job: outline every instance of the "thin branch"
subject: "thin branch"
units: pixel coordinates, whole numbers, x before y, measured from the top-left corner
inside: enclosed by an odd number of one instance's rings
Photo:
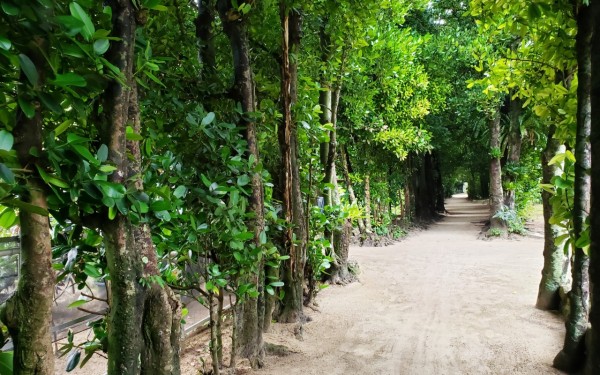
[[[102,316],[106,316],[108,312],[108,309],[106,309],[102,312],[95,311],[84,309],[86,308],[81,307],[77,307],[77,309],[83,312],[85,312],[91,314]]]

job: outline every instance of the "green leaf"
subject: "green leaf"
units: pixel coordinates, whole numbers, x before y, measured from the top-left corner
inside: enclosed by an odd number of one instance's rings
[[[50,184],[61,188],[65,188],[65,189],[69,188],[69,184],[65,181],[59,178],[54,175],[52,175],[43,170],[41,167],[36,165],[36,167],[41,178],[48,184]]]
[[[49,109],[58,114],[60,114],[64,111],[61,105],[59,99],[58,101],[56,95],[52,95],[48,93],[44,92],[39,92],[38,96],[42,103]]]
[[[35,108],[33,104],[25,100],[21,97],[20,98],[19,96],[18,101],[19,106],[23,112],[27,117],[27,118],[32,119],[35,115]]]
[[[215,119],[215,115],[213,112],[209,112],[202,120],[201,124],[203,125],[207,125],[211,123]]]
[[[101,163],[105,162],[107,160],[108,156],[108,147],[104,144],[102,144],[99,148],[96,155],[96,159]]]
[[[201,179],[204,184],[207,188],[210,188],[211,184],[210,180],[203,174],[201,174]]]
[[[75,73],[70,72],[63,74],[57,74],[55,79],[51,83],[57,86],[64,87],[72,86],[81,87],[85,87],[87,84],[86,80],[81,76]]]
[[[278,281],[270,283],[271,286],[276,287],[280,287],[284,286],[284,282],[280,281]]]
[[[88,300],[83,299],[79,299],[75,301],[68,305],[68,308],[75,308],[83,305],[89,302]]]
[[[75,152],[86,159],[91,163],[95,165],[99,164],[98,163],[98,160],[92,155],[88,148],[82,145],[75,144],[71,145],[71,146]]]
[[[11,206],[25,211],[43,216],[48,216],[49,214],[47,210],[45,208],[33,205],[29,203],[24,202],[17,199],[9,199],[3,202],[8,206]]]
[[[187,189],[185,186],[181,185],[177,187],[173,193],[173,195],[177,198],[181,198],[186,194],[187,190]]]
[[[14,174],[11,169],[6,166],[5,164],[1,163],[0,164],[0,178],[6,182],[6,183],[11,184],[11,185],[15,183],[15,178]]]
[[[13,208],[6,208],[0,215],[0,227],[7,229],[11,228],[17,221],[17,216]]]
[[[266,244],[267,240],[266,232],[264,230],[260,232],[259,237],[260,244]]]
[[[11,150],[14,143],[14,139],[13,135],[9,132],[5,130],[0,130],[0,150],[10,151]]]
[[[69,354],[67,359],[66,372],[70,372],[74,369],[75,369],[80,360],[81,352],[77,349],[72,349],[72,350]]]
[[[95,264],[91,263],[86,263],[84,267],[84,273],[89,276],[95,278],[100,278],[102,275],[98,268],[97,268]]]
[[[12,45],[10,40],[3,36],[0,36],[0,48],[1,48],[7,51],[11,48]]]
[[[39,78],[37,70],[33,62],[27,55],[23,54],[19,54],[19,60],[21,69],[31,84],[32,86],[36,86],[38,82]]]
[[[126,189],[123,185],[115,183],[104,181],[95,181],[95,183],[102,192],[104,196],[109,198],[116,199],[120,199],[124,197],[126,193]]]
[[[73,120],[66,120],[63,122],[55,128],[54,132],[57,137],[65,131],[73,124]]]
[[[105,53],[106,53],[110,46],[110,43],[108,39],[99,39],[94,42],[93,47],[94,51],[97,55],[101,55]]]
[[[247,185],[250,181],[250,180],[249,176],[244,174],[245,175],[242,175],[238,176],[237,181],[237,185],[241,187]]]
[[[3,10],[6,14],[11,16],[15,16],[19,15],[20,11],[20,9],[12,3],[6,0],[1,2],[1,6]]]
[[[0,375],[12,375],[13,373],[13,351],[3,351],[5,352],[0,352]]]
[[[83,27],[81,31],[81,34],[88,42],[95,32],[94,26],[90,18],[87,14],[78,3],[72,2],[69,6],[70,11],[72,16],[77,19],[83,22]]]
[[[163,200],[158,200],[160,201],[155,201],[151,203],[150,208],[153,211],[167,211],[172,209],[170,202]]]

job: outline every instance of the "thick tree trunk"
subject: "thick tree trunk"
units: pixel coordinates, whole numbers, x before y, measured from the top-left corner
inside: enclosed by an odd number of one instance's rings
[[[522,110],[522,102],[519,98],[511,99],[509,97],[509,131],[508,140],[507,171],[505,174],[505,180],[507,187],[504,191],[504,205],[511,210],[515,210],[515,192],[514,187],[510,186],[516,181],[516,176],[508,170],[512,167],[517,166],[520,160],[522,141],[522,137],[520,125],[520,118]]]
[[[13,371],[14,375],[54,375],[54,358],[50,333],[51,309],[53,300],[54,274],[52,267],[52,255],[49,217],[28,212],[22,209],[19,213],[21,232],[21,267],[17,290],[5,304],[1,313],[1,319],[8,328],[13,341],[14,350]],[[29,154],[32,148],[42,151],[42,118],[39,108],[32,119],[27,119],[23,113],[19,113],[18,120],[14,131],[15,141],[14,145],[19,161],[24,168],[36,171],[37,158]],[[32,205],[47,209],[45,185],[37,173],[33,172],[24,186],[27,193],[20,199]]]
[[[300,31],[302,19],[298,11],[288,9],[284,0],[280,2],[280,13],[282,28],[281,100],[283,104],[283,123],[279,128],[279,139],[283,168],[283,208],[286,221],[290,226],[285,233],[285,253],[291,258],[284,262],[282,273],[284,295],[281,311],[278,318],[279,322],[290,323],[304,320],[303,305],[303,292],[304,270],[306,254],[306,230],[304,218],[304,211],[300,186],[297,133],[292,116],[292,107],[296,99],[297,87],[297,61],[290,61],[290,52],[294,54],[299,50],[300,36]]]
[[[593,176],[591,183],[591,207],[590,216],[591,236],[590,259],[590,287],[592,299],[591,303],[590,320],[592,327],[589,343],[586,375],[600,374],[600,2],[592,1],[591,5],[592,11],[593,33],[591,57],[592,74],[591,87],[591,150],[592,164],[591,176]]]
[[[105,237],[107,264],[110,277],[110,313],[108,319],[108,374],[140,374],[179,375],[179,350],[180,306],[172,292],[161,288],[157,285],[149,285],[146,290],[140,283],[140,279],[159,274],[156,255],[147,225],[133,226],[126,216],[117,213],[115,219],[105,221],[102,227]],[[109,160],[118,168],[110,177],[111,182],[127,185],[132,179],[136,190],[143,190],[141,176],[141,154],[137,143],[126,141],[126,127],[131,124],[137,133],[141,129],[136,87],[132,72],[135,59],[134,51],[136,20],[133,5],[128,1],[114,1],[111,5],[113,12],[113,32],[121,41],[112,45],[109,54],[110,61],[122,71],[126,85],[113,80],[105,94],[105,111],[108,117],[103,136],[109,148]]]
[[[503,193],[501,171],[501,164],[500,157],[494,157],[492,154],[490,162],[489,174],[490,180],[490,200],[491,204],[490,229],[506,229],[506,224],[502,219],[494,217],[497,213],[503,209]],[[490,140],[490,151],[497,154],[500,149],[500,112],[496,111],[489,120]]]
[[[144,291],[144,299],[142,323],[141,375],[178,375],[180,371],[179,355],[180,349],[181,305],[178,297],[169,288],[163,288],[156,284],[151,284]],[[147,224],[141,224],[135,227],[131,223],[134,243],[134,249],[140,259],[146,259],[141,277],[160,276],[155,248],[151,238],[151,231]],[[142,176],[140,143],[136,141],[127,141],[128,154],[130,155],[127,175],[134,184],[135,190],[144,191]],[[134,133],[141,134],[141,122],[137,89],[135,81],[130,83],[128,119],[128,124],[132,126]]]
[[[257,163],[260,161],[256,123],[247,115],[256,111],[255,87],[250,60],[250,51],[247,30],[247,21],[243,15],[237,13],[237,8],[233,7],[231,0],[218,0],[218,8],[224,31],[229,38],[232,51],[234,72],[234,96],[241,104],[242,109],[245,114],[240,121],[240,125],[244,128],[244,137],[248,144],[248,158],[253,157]],[[264,347],[262,334],[264,321],[263,272],[262,262],[258,265],[259,273],[251,276],[247,281],[255,284],[260,294],[257,300],[250,299],[239,305],[239,309],[237,313],[236,344],[235,350],[238,357],[248,358],[253,368],[262,367],[264,359]],[[249,221],[249,226],[254,233],[256,246],[260,246],[260,234],[264,230],[263,197],[262,179],[260,173],[256,172],[252,175],[251,184],[250,209],[255,216]]]
[[[575,152],[575,188],[573,210],[573,223],[575,239],[580,237],[590,206],[590,178],[589,173],[591,165],[590,145],[589,141],[591,122],[591,42],[592,31],[591,26],[592,22],[588,6],[579,5],[577,11],[577,19],[578,31],[576,39],[576,44],[578,68],[578,84],[577,99],[578,103],[577,116],[577,130]],[[573,246],[572,283],[570,313],[566,323],[566,335],[563,350],[554,358],[553,366],[565,372],[575,372],[583,366],[585,354],[585,337],[588,324],[589,302],[589,259],[583,249]]]
[[[565,232],[560,226],[549,223],[554,213],[550,202],[551,194],[546,191],[542,191],[542,197],[544,221],[544,248],[543,252],[544,260],[544,264],[537,298],[536,307],[543,310],[559,310],[561,302],[559,292],[559,288],[567,283],[566,278],[569,264],[569,260],[564,251],[564,242],[556,244],[556,238]],[[553,138],[555,126],[552,126],[548,135],[546,146],[541,155],[541,160],[543,171],[543,184],[550,184],[552,178],[561,174],[561,170],[556,164],[548,165],[548,162],[559,152],[565,152],[559,141]]]

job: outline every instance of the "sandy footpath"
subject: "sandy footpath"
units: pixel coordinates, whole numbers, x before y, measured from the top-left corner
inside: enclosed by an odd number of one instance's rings
[[[268,357],[266,367],[252,373],[265,375],[408,374],[430,375],[482,374],[559,374],[551,366],[552,358],[561,349],[564,331],[562,320],[552,314],[534,309],[542,262],[542,240],[538,238],[484,241],[476,238],[480,228],[476,225],[487,216],[487,205],[468,202],[465,198],[453,198],[446,201],[449,217],[400,243],[384,248],[352,248],[350,257],[358,261],[361,268],[360,282],[343,287],[331,287],[322,291],[318,298],[319,312],[307,311],[313,320],[304,326],[304,340],[300,341],[290,336],[290,326],[274,325],[272,332],[265,335],[266,342],[288,346],[294,353],[285,357]]]

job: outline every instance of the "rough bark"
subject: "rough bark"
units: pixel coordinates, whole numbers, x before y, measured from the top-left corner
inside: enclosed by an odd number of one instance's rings
[[[600,25],[600,1],[591,1],[593,29],[591,60],[592,71],[591,76],[591,146],[592,169],[590,176],[594,176],[591,182],[591,207],[590,216],[591,236],[590,259],[590,287],[592,299],[591,303],[590,322],[592,326],[589,343],[586,375],[600,374],[600,247]]]
[[[260,159],[259,154],[256,123],[251,118],[249,114],[256,111],[255,87],[250,60],[250,52],[246,18],[237,12],[236,8],[232,6],[231,0],[219,0],[217,5],[224,31],[229,39],[232,52],[234,72],[234,88],[233,93],[236,100],[241,104],[242,110],[245,114],[238,123],[243,129],[245,139],[248,145],[248,157],[252,156],[258,164]],[[253,368],[262,367],[264,359],[264,346],[262,337],[264,306],[264,298],[260,296],[257,300],[250,299],[239,305],[237,313],[236,344],[235,350],[238,357],[248,358]],[[262,179],[259,173],[254,172],[251,181],[250,209],[255,216],[248,223],[255,236],[255,245],[260,246],[260,234],[264,228]],[[260,294],[263,294],[263,267],[260,263],[258,274],[250,276],[248,281],[255,284]]]
[[[559,310],[561,301],[559,293],[559,288],[567,283],[566,276],[568,270],[569,260],[564,251],[564,243],[555,244],[557,237],[565,233],[560,226],[552,224],[549,222],[554,213],[550,202],[551,194],[546,191],[542,191],[542,197],[544,221],[544,247],[543,252],[544,260],[544,264],[537,298],[536,307],[542,310]],[[543,184],[550,184],[553,177],[561,174],[561,169],[556,164],[548,165],[548,163],[557,153],[561,151],[561,146],[559,141],[553,138],[555,126],[552,126],[549,132],[545,148],[541,154],[541,160],[543,172]]]
[[[180,373],[179,353],[180,349],[181,305],[178,297],[169,288],[162,288],[156,284],[150,284],[144,291],[143,299],[142,334],[141,374],[150,375],[176,375]],[[140,277],[160,276],[155,248],[151,238],[151,232],[148,224],[132,225],[134,251],[141,262],[145,257],[146,261]],[[128,167],[128,179],[133,182],[136,190],[143,191],[140,144],[136,141],[127,141],[128,154],[130,155]],[[141,122],[136,82],[130,82],[128,122],[132,127],[135,134],[141,134]]]
[[[512,99],[509,98],[509,129],[507,153],[507,166],[517,166],[520,159],[522,143],[522,137],[520,125],[520,118],[522,110],[522,100],[518,98]],[[515,208],[515,191],[511,185],[515,182],[516,177],[513,173],[507,172],[504,177],[507,187],[504,191],[504,205],[513,211]]]
[[[202,71],[201,78],[208,79],[214,74],[216,57],[215,56],[215,49],[213,40],[214,34],[213,27],[212,25],[215,19],[214,8],[211,0],[200,0],[198,3],[198,14],[195,20],[196,36],[199,44],[198,59],[202,66]]]
[[[19,215],[21,231],[21,271],[16,292],[6,302],[1,313],[1,319],[7,327],[12,338],[14,348],[13,373],[17,375],[54,375],[54,358],[50,333],[51,309],[53,300],[54,272],[52,268],[52,255],[49,217],[20,210]],[[29,153],[32,148],[42,151],[42,117],[38,106],[33,119],[27,119],[23,113],[18,113],[16,126],[13,132],[15,139],[14,148],[20,163],[25,168],[34,171],[25,184],[26,194],[21,199],[27,203],[46,209],[47,205],[44,181],[37,174],[35,166],[40,161]],[[36,64],[42,62],[34,57]]]
[[[300,186],[297,133],[292,116],[292,107],[296,99],[297,87],[297,61],[290,61],[290,53],[294,54],[299,50],[300,36],[300,30],[302,19],[298,11],[292,11],[287,8],[285,1],[280,2],[280,14],[282,29],[281,100],[283,107],[283,122],[279,128],[279,139],[283,168],[283,209],[285,218],[290,227],[286,229],[284,243],[285,253],[291,257],[283,263],[282,275],[284,295],[278,321],[285,323],[292,323],[304,320],[303,305],[303,292],[304,270],[306,254],[306,231],[304,217],[304,211]]]
[[[490,200],[491,204],[490,229],[498,229],[502,230],[506,229],[506,224],[502,219],[494,217],[498,212],[502,210],[504,206],[503,201],[503,194],[500,157],[491,156],[489,172],[490,182]],[[497,152],[500,148],[500,112],[496,111],[489,120],[490,140],[490,151]]]
[[[111,277],[110,290],[110,312],[108,318],[108,374],[144,374],[179,375],[179,350],[180,306],[172,291],[150,284],[145,290],[138,280],[153,275],[159,275],[156,255],[151,239],[149,228],[145,225],[134,226],[125,215],[117,213],[116,217],[103,223],[108,271]],[[108,55],[111,62],[121,70],[126,84],[112,81],[105,93],[105,112],[108,117],[102,134],[109,149],[109,160],[118,168],[109,178],[111,182],[128,185],[132,180],[135,189],[142,190],[141,169],[141,156],[138,143],[126,142],[126,126],[133,125],[136,131],[141,131],[136,87],[132,74],[135,57],[134,51],[136,20],[134,7],[129,1],[121,0],[110,3],[113,13],[113,33],[121,39],[118,43],[113,43]],[[148,261],[142,263],[144,256]]]
[[[580,5],[575,8],[578,28],[576,40],[576,46],[578,67],[577,112],[577,130],[575,150],[575,188],[573,210],[573,229],[575,238],[579,238],[590,207],[590,179],[589,172],[591,165],[590,145],[589,141],[591,122],[591,25],[592,21],[588,6]],[[554,367],[567,372],[573,372],[579,370],[584,365],[585,351],[585,337],[588,326],[589,302],[589,258],[582,249],[573,245],[572,281],[570,313],[566,323],[566,333],[564,347],[555,358],[553,363]]]

